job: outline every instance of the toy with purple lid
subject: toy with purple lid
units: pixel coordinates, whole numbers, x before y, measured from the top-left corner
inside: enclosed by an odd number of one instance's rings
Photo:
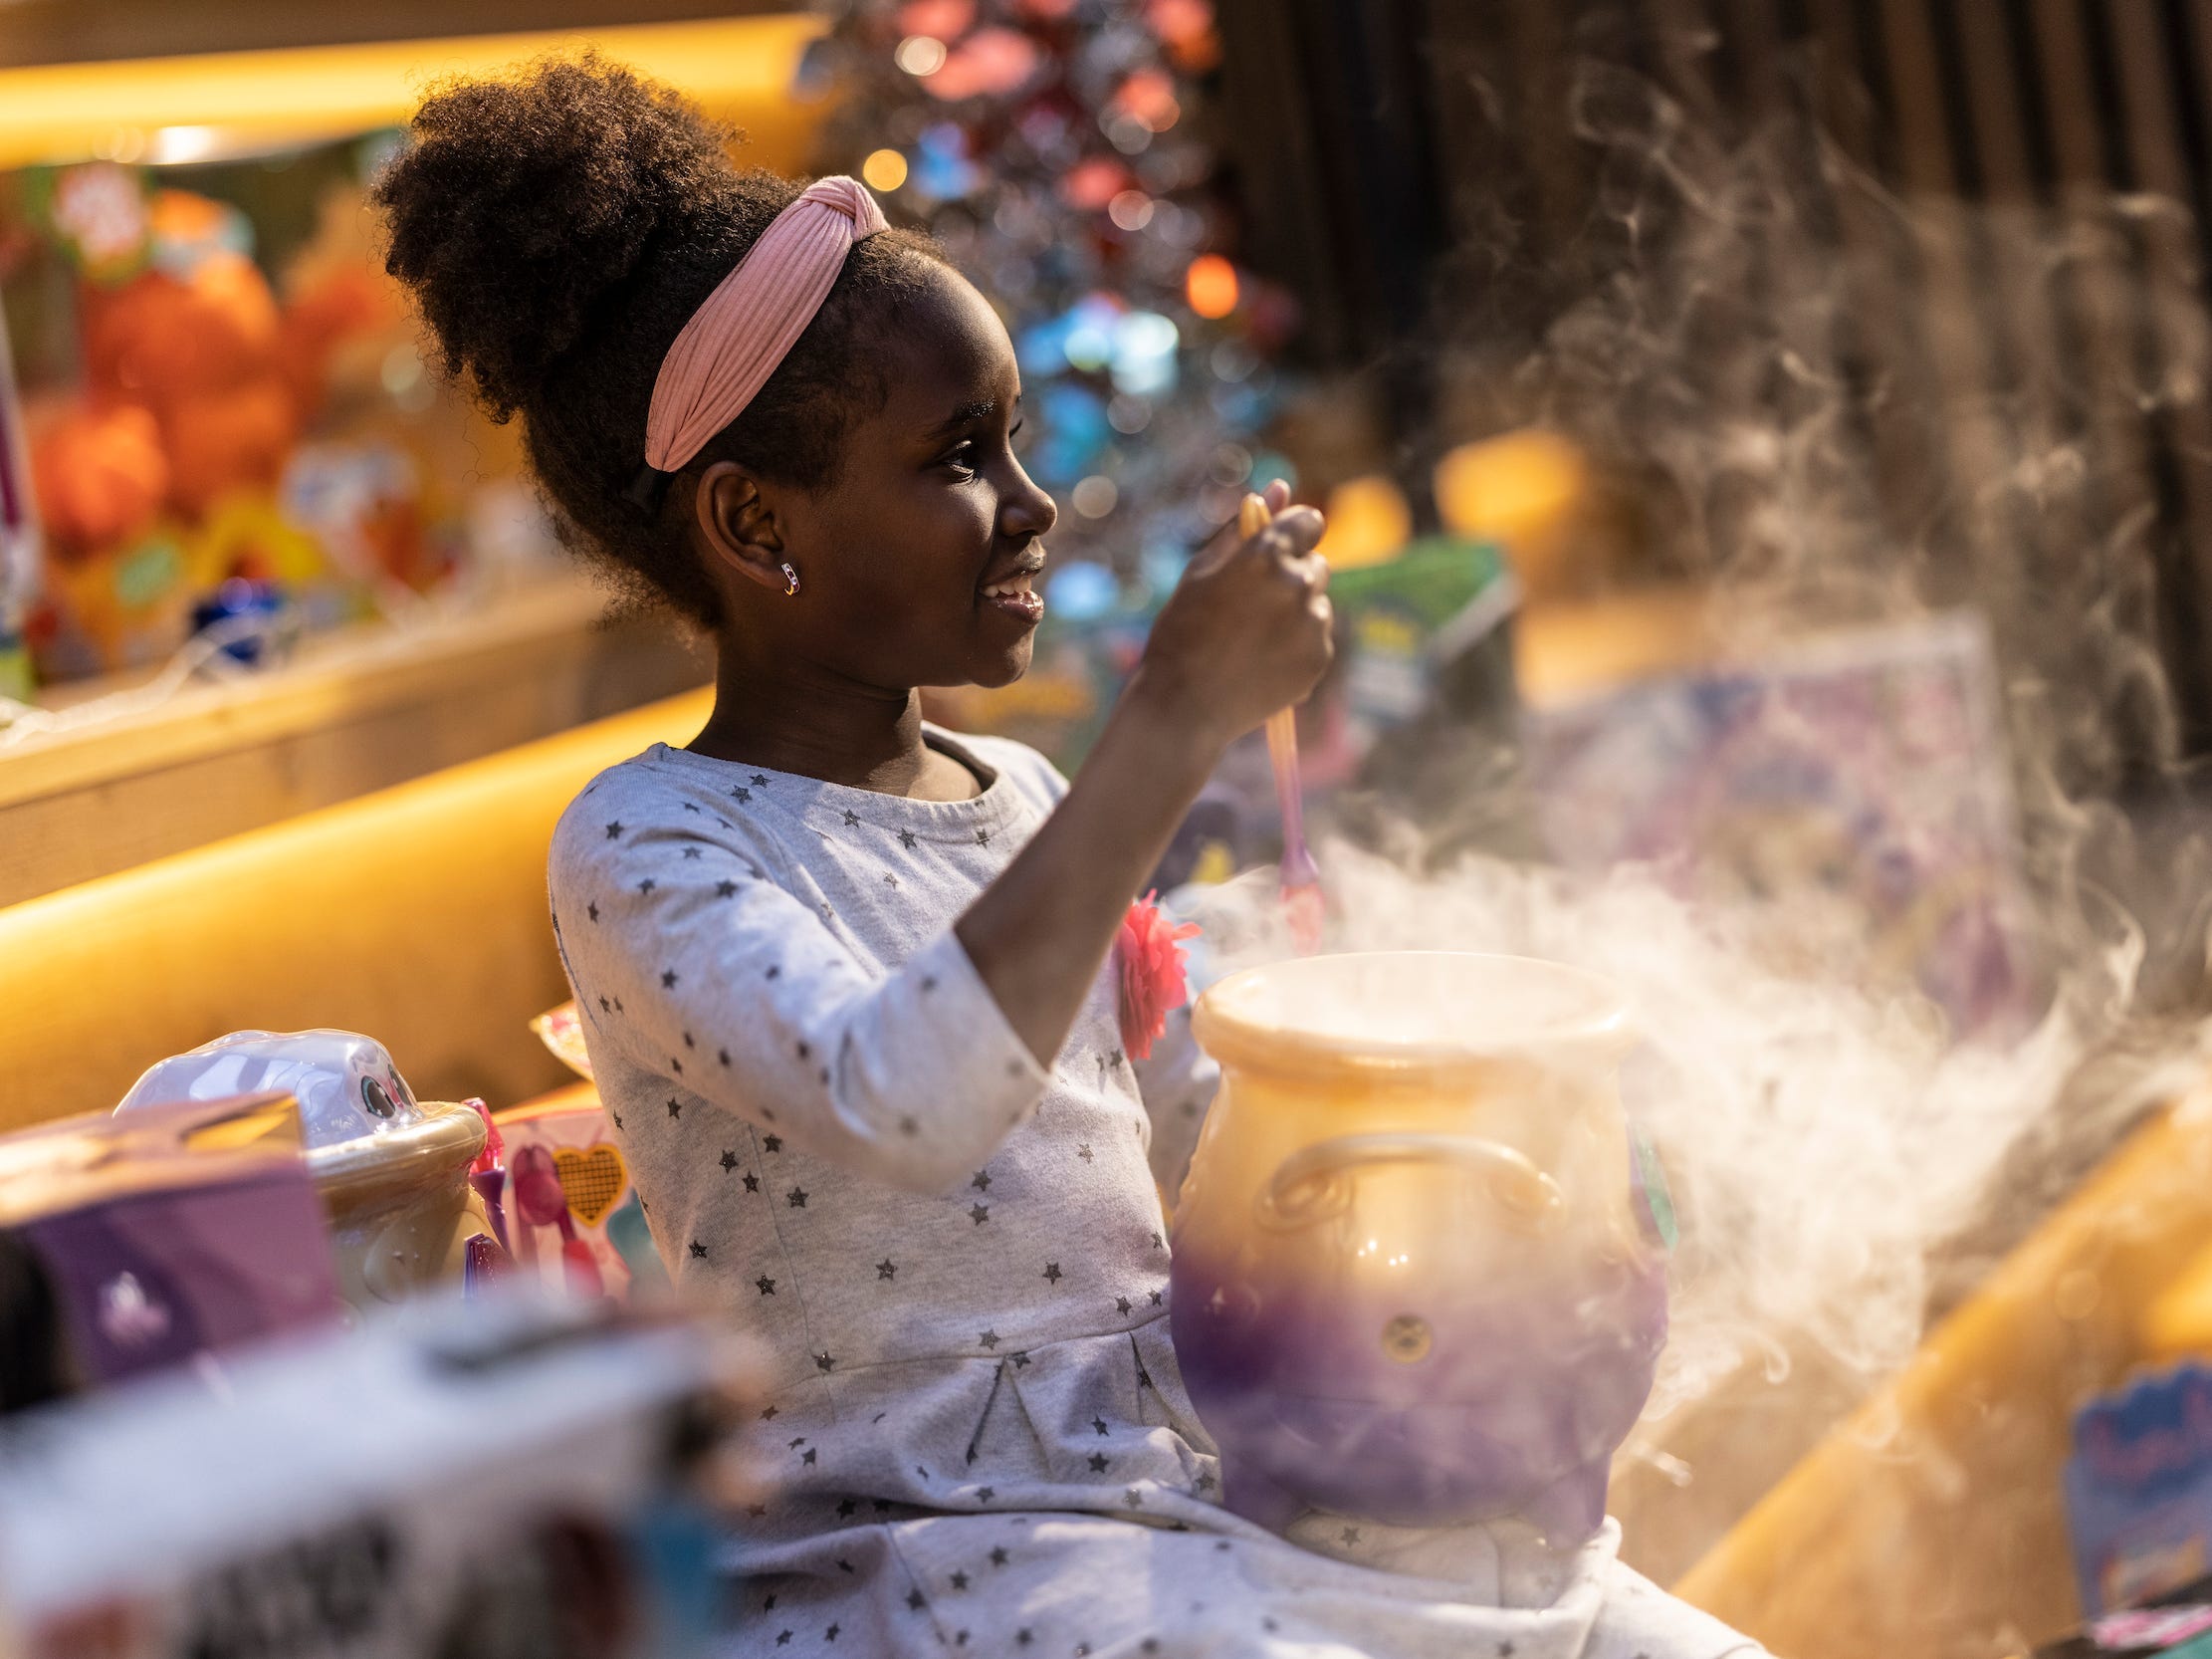
[[[1553,963],[1455,952],[1317,957],[1256,968],[1221,981],[1199,1002],[1194,1029],[1224,1074],[1176,1212],[1172,1309],[1175,1346],[1193,1401],[1221,1450],[1228,1507],[1274,1528],[1310,1508],[1394,1525],[1444,1526],[1518,1515],[1558,1543],[1578,1542],[1601,1525],[1610,1460],[1645,1405],[1667,1325],[1662,1229],[1636,1178],[1616,1071],[1632,1041],[1624,1001],[1606,980]]]

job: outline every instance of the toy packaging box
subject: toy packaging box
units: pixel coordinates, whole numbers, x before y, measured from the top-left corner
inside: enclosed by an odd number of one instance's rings
[[[608,1296],[620,1300],[669,1285],[624,1156],[595,1087],[575,1006],[570,1002],[530,1022],[536,1035],[581,1080],[495,1114],[506,1174],[500,1193],[499,1221],[510,1255],[528,1282],[589,1298]]]
[[[299,1113],[291,1096],[279,1093],[150,1108],[124,1118],[92,1113],[0,1137],[0,1251],[11,1257],[0,1304],[0,1340],[16,1390],[38,1397],[113,1381],[338,1316],[339,1304],[323,1209],[300,1152]]]
[[[2146,1376],[2085,1405],[2075,1417],[2075,1450],[2064,1475],[2070,1533],[2083,1607],[2098,1617],[2173,1595],[2212,1573],[2212,1368],[2190,1361]]]
[[[1800,642],[1787,657],[1654,678],[1584,700],[1524,712],[1528,776],[1545,843],[1570,868],[1600,871],[1622,864],[1648,864],[1685,896],[1766,914],[1777,952],[1820,951],[1825,971],[1877,984],[1916,985],[1961,1037],[2005,1040],[2034,1021],[2044,994],[2017,852],[2015,819],[1991,646],[1978,618],[1947,616]]]

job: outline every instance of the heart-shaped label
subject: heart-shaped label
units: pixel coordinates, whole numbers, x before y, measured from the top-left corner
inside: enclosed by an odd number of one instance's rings
[[[621,1200],[628,1186],[627,1169],[619,1149],[611,1143],[599,1141],[584,1149],[556,1148],[552,1155],[570,1215],[586,1227],[597,1227]]]

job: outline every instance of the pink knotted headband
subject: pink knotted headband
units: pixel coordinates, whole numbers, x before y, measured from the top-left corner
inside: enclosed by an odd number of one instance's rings
[[[646,465],[663,474],[679,470],[749,405],[818,312],[854,243],[889,226],[879,206],[861,182],[839,174],[818,180],[775,217],[741,261],[699,307],[669,349],[658,373],[648,413],[645,446]]]

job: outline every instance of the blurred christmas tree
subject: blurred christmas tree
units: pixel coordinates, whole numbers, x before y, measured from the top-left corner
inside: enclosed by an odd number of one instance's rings
[[[839,0],[830,32],[807,59],[804,90],[839,101],[823,131],[818,168],[864,177],[895,221],[927,228],[999,308],[1019,356],[1025,402],[1024,464],[1061,504],[1052,609],[1066,620],[1160,595],[1196,546],[1233,514],[1239,495],[1291,470],[1260,441],[1279,394],[1272,362],[1296,321],[1289,298],[1233,264],[1233,221],[1206,132],[1208,91],[1221,59],[1211,0]]]

